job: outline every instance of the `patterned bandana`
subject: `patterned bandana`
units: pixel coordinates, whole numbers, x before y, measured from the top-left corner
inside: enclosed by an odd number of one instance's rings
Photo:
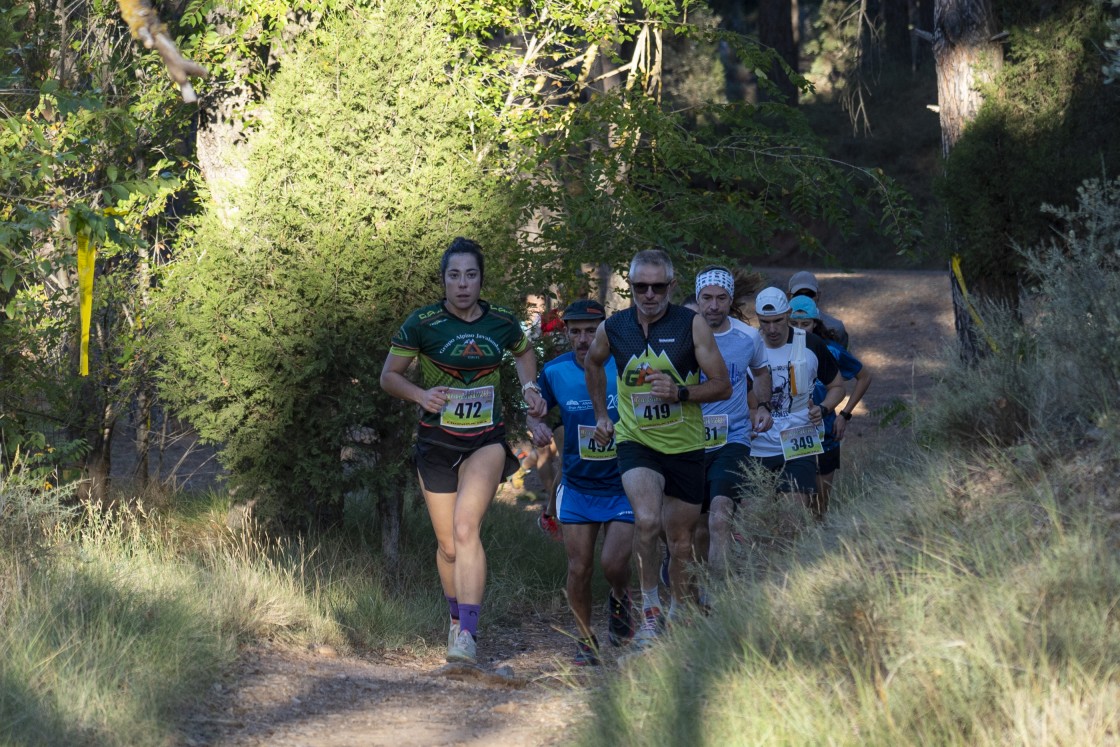
[[[714,268],[702,273],[697,277],[695,285],[695,292],[698,297],[703,289],[710,286],[718,286],[726,290],[730,296],[734,297],[734,279],[730,272],[723,268]]]

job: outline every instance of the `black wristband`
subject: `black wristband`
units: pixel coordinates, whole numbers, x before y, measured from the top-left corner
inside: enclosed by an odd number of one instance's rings
[[[846,420],[844,421],[850,421],[852,418],[852,413],[848,411],[842,411],[838,414]]]
[[[819,407],[821,414],[822,419],[826,419],[833,414],[833,410],[830,408],[822,404]]]

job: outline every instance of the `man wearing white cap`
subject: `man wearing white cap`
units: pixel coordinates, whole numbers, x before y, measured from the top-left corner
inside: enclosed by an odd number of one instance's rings
[[[833,333],[833,337],[845,350],[849,347],[849,337],[844,324],[841,320],[820,310],[820,295],[819,284],[814,274],[808,271],[799,271],[790,278],[788,298],[792,298],[803,295],[813,299],[817,305],[821,320],[825,327]]]
[[[732,518],[740,500],[738,485],[743,462],[749,460],[751,433],[767,431],[771,425],[769,394],[771,390],[771,376],[760,333],[745,323],[734,308],[735,282],[733,274],[723,266],[709,266],[700,271],[694,284],[699,312],[712,331],[729,373],[733,394],[727,400],[704,403],[702,407],[705,431],[706,494],[696,535],[696,544],[701,554],[707,546],[707,558],[712,575],[718,578],[725,568],[726,550],[730,543]],[[748,408],[748,390],[752,387],[748,371],[754,378],[754,391],[763,394],[754,410]]]
[[[818,428],[821,419],[831,413],[845,396],[841,374],[824,340],[815,335],[793,327],[789,323],[791,309],[786,294],[778,288],[768,287],[756,296],[755,307],[772,382],[769,403],[774,425],[769,430],[756,436],[751,443],[751,455],[760,459],[763,466],[780,474],[778,491],[800,500],[808,509],[816,483],[816,455],[823,451]],[[819,379],[826,387],[826,396],[819,407],[812,404],[813,382]],[[765,394],[758,392],[759,401],[767,401]]]

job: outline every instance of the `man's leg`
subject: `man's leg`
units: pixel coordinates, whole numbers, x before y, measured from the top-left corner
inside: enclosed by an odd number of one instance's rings
[[[688,503],[671,496],[665,496],[662,508],[662,521],[664,525],[671,555],[669,571],[673,604],[678,605],[686,603],[691,597],[687,565],[693,559],[692,542],[693,533],[700,515],[701,505]]]
[[[723,578],[727,568],[727,555],[730,545],[732,530],[732,521],[735,510],[735,504],[729,497],[721,495],[713,497],[709,511],[707,524],[710,535],[710,544],[708,550],[709,571],[713,579],[719,580]]]
[[[638,562],[640,583],[643,592],[657,589],[660,558],[658,541],[662,525],[662,505],[665,480],[662,475],[647,467],[633,467],[622,474],[623,485],[635,517],[633,550]]]
[[[605,524],[604,540],[601,550],[601,559],[604,575],[616,600],[622,601],[628,597],[631,574],[631,560],[634,536],[634,525],[628,522],[613,521]]]
[[[591,581],[594,563],[594,549],[599,527],[597,523],[563,525],[564,545],[568,560],[566,590],[569,605],[575,618],[580,637],[587,639],[592,638],[591,623]]]

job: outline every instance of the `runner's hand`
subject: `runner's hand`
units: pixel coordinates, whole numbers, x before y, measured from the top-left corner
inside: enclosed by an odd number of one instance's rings
[[[443,386],[438,386],[424,391],[419,403],[424,410],[430,413],[439,413],[444,407],[448,400],[448,393],[449,387]]]
[[[848,422],[844,417],[838,415],[834,420],[833,429],[833,436],[836,441],[840,441],[843,440]]]
[[[645,383],[651,385],[651,393],[661,399],[676,401],[677,385],[671,376],[663,372],[655,370],[649,370],[645,376]]]
[[[763,433],[769,430],[773,423],[771,412],[763,407],[757,407],[752,418],[752,429],[754,433]]]
[[[611,441],[614,436],[614,424],[608,416],[597,420],[594,436],[595,441],[602,446],[607,446]]]
[[[808,412],[810,420],[813,425],[822,425],[823,419],[820,407],[816,404],[811,403],[808,408]]]
[[[532,417],[541,418],[545,416],[548,408],[542,396],[535,389],[529,389],[524,394],[524,400],[528,407],[527,414]]]
[[[551,443],[553,436],[553,431],[544,423],[539,421],[532,424],[529,430],[532,443],[536,447],[546,447]]]

